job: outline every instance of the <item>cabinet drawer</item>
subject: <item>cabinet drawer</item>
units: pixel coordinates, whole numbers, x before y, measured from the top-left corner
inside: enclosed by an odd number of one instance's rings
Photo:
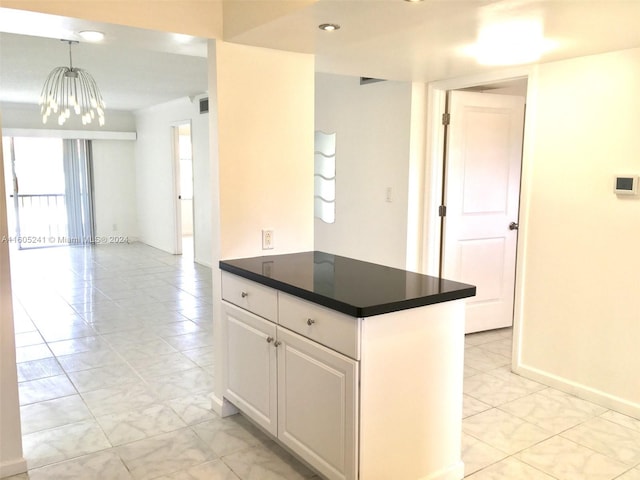
[[[227,301],[235,305],[262,317],[275,322],[277,318],[278,301],[277,292],[273,289],[239,276],[222,271],[222,298]]]
[[[279,292],[279,324],[306,337],[352,358],[358,360],[360,355],[360,319],[352,317],[284,293]]]

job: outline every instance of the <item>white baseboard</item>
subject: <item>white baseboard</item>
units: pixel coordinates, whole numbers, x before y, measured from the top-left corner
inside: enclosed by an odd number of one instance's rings
[[[23,457],[9,461],[5,461],[0,463],[0,478],[11,476],[27,472],[27,462]]]
[[[640,419],[640,404],[633,402],[567,379],[536,368],[521,364],[513,366],[513,372],[522,376],[544,384],[566,393],[574,395],[580,398],[629,416]]]

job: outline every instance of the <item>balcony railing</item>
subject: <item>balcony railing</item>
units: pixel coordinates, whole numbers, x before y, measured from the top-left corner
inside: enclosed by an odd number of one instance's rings
[[[68,234],[68,227],[67,212],[64,194],[17,194],[18,206],[19,234],[17,231],[18,242],[22,248],[38,247],[59,245],[65,243],[65,239]],[[11,194],[12,200],[16,198]]]

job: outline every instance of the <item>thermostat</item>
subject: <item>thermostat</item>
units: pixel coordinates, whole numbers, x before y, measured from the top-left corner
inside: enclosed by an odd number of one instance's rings
[[[634,175],[617,175],[614,179],[614,193],[618,195],[637,195],[638,177]]]

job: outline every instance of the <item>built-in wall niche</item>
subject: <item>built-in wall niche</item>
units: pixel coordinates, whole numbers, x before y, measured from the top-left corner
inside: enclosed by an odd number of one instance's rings
[[[325,133],[321,131],[315,131],[315,137],[314,160],[314,216],[327,223],[335,223],[335,203],[336,197],[335,193],[336,165],[336,133]]]

